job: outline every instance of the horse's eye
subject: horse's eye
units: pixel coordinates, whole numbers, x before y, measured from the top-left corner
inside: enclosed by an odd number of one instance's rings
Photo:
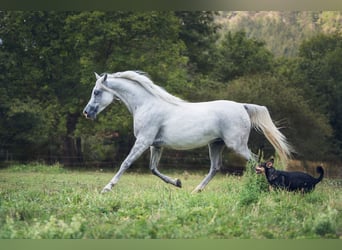
[[[100,91],[96,90],[95,89],[94,94],[96,96],[100,94]]]

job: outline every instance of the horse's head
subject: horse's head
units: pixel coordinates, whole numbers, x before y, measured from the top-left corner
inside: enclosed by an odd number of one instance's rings
[[[87,118],[91,119],[95,119],[97,114],[99,113],[109,105],[114,99],[114,94],[104,87],[104,85],[107,79],[107,73],[100,77],[96,72],[95,75],[97,80],[95,84],[95,86],[92,91],[91,97],[88,103],[85,108],[84,107],[83,113],[86,117]]]

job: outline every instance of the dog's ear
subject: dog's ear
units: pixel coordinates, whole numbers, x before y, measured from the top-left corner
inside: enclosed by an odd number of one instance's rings
[[[266,163],[266,167],[270,168],[273,167],[274,160],[272,159]]]

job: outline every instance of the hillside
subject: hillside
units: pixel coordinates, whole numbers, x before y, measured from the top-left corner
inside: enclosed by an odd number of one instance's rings
[[[255,38],[264,41],[269,49],[277,56],[294,56],[297,54],[299,45],[303,40],[308,39],[318,33],[327,33],[342,32],[342,11],[254,11],[231,11],[227,12],[221,11],[216,20],[221,26],[221,32],[244,30],[249,38]]]

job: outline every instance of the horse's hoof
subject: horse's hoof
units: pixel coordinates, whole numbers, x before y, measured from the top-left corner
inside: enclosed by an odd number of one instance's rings
[[[197,189],[195,189],[190,193],[193,194],[194,194],[202,192],[203,189],[195,188]]]
[[[112,190],[108,188],[104,188],[101,192],[101,194],[103,194],[111,191]]]
[[[176,186],[180,188],[182,187],[182,184],[180,180],[178,179],[176,179]]]

